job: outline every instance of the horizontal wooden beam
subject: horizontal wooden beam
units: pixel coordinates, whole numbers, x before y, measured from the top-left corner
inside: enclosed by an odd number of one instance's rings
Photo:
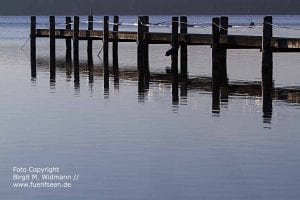
[[[211,45],[212,41],[212,36],[209,34],[179,34],[179,43],[185,43],[188,45]],[[170,44],[171,40],[171,33],[160,33],[153,32],[149,33],[146,33],[145,36],[146,40],[150,43],[152,44],[156,44],[159,43],[159,44],[163,43]]]
[[[235,48],[243,48],[241,47],[250,48],[255,48],[260,49],[262,44],[262,37],[260,36],[254,36],[236,35],[221,35],[220,38],[220,44],[223,45],[228,48],[232,47]]]
[[[95,40],[102,40],[103,38],[103,32],[98,30],[80,30],[79,33],[79,39],[82,40],[86,40],[90,39]],[[135,42],[137,37],[135,32],[117,32],[118,40],[121,42]],[[62,39],[71,38],[73,37],[73,30],[60,29],[56,29],[55,33],[55,37],[58,39]],[[47,29],[37,29],[36,32],[36,37],[49,37],[49,30]],[[110,32],[109,37],[111,40],[112,42],[113,36],[113,32]]]
[[[262,45],[262,36],[232,35],[220,35],[220,45],[225,48],[230,49],[261,49]],[[272,37],[272,47],[274,52],[300,52],[300,38],[292,38]],[[179,34],[179,43],[185,43],[188,45],[212,45],[212,34]],[[153,32],[149,33],[145,33],[144,37],[149,44],[170,44],[171,40],[171,33],[164,33]],[[85,40],[89,39],[96,40],[103,40],[103,32],[99,30],[79,30],[79,40]],[[124,31],[122,32],[116,32],[117,37],[119,42],[136,42],[137,38],[137,32],[128,32]],[[55,29],[55,37],[59,39],[73,38],[73,30],[59,29]],[[49,37],[49,29],[36,29],[36,37]],[[114,33],[113,31],[109,33],[109,39],[112,43]]]
[[[300,39],[296,38],[273,38],[272,41],[272,47],[275,49],[299,49],[300,47]]]

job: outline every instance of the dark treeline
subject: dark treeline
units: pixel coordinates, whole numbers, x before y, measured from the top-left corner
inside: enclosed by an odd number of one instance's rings
[[[157,15],[180,14],[193,14],[197,15],[206,14],[284,14],[300,14],[300,0],[233,0],[24,0],[10,0],[2,3],[0,7],[0,15],[85,15],[89,13],[90,8],[93,8],[94,14],[102,15],[103,14],[135,15],[140,14]]]

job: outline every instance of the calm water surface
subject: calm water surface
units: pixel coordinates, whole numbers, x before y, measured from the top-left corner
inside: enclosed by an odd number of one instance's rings
[[[29,17],[0,17],[0,125],[1,129],[0,142],[0,197],[7,200],[52,199],[58,200],[77,199],[124,199],[128,200],[159,199],[298,199],[300,195],[300,123],[299,90],[287,90],[300,86],[300,56],[296,53],[274,54],[274,79],[277,90],[274,94],[272,118],[264,119],[263,115],[261,93],[259,89],[261,54],[256,50],[230,50],[228,54],[228,69],[230,81],[229,96],[221,101],[219,111],[213,110],[213,102],[211,89],[206,77],[211,76],[211,51],[209,47],[189,47],[189,74],[198,84],[188,87],[187,94],[180,97],[178,103],[172,103],[171,84],[163,78],[151,81],[149,89],[139,95],[136,77],[136,44],[120,44],[120,80],[118,85],[111,76],[109,91],[104,91],[102,71],[102,59],[97,57],[101,42],[94,42],[94,73],[93,82],[86,69],[86,43],[81,41],[81,64],[80,85],[74,85],[73,76],[66,71],[64,41],[57,41],[57,71],[55,83],[50,83],[48,64],[49,56],[48,39],[38,39],[37,46],[38,75],[36,81],[30,78],[30,49],[28,43],[22,48],[28,37],[29,25]],[[47,167],[58,166],[64,174],[80,174],[80,179],[71,188],[65,189],[28,189],[13,188],[12,167]],[[163,55],[170,45],[150,45],[150,68],[152,73],[161,76],[170,65],[170,59]],[[299,16],[275,16],[274,23],[295,28],[299,27]],[[300,30],[276,28],[274,34],[280,36],[300,37]],[[261,34],[261,28],[257,27],[253,29],[242,28],[231,30],[231,34]],[[249,23],[249,17],[232,16],[232,23],[238,26]],[[191,17],[191,23],[210,22],[211,16]],[[46,27],[48,18],[43,17],[38,18],[40,27]],[[209,28],[191,28],[191,32],[210,32]],[[170,28],[152,27],[153,31],[168,31]],[[160,22],[170,18],[153,17],[153,22]],[[256,16],[252,18],[257,24],[262,22],[262,16]],[[134,17],[124,17],[124,22],[133,23]],[[136,27],[126,26],[122,29],[134,29]],[[63,18],[59,18],[57,23],[63,23]]]

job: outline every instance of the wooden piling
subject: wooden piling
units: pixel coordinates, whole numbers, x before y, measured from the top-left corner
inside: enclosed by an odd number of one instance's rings
[[[109,18],[108,16],[104,16],[103,29],[103,56],[104,74],[104,88],[109,88]]]
[[[119,22],[119,16],[114,16],[113,33],[113,44],[112,49],[113,65],[114,83],[114,89],[119,90],[119,71],[118,54],[119,47],[118,44],[118,40]]]
[[[271,46],[271,41],[273,36],[272,23],[272,17],[267,15],[264,19],[263,29],[262,50],[262,83],[263,103],[263,110],[264,116],[269,116],[272,111],[272,99],[273,79],[273,54]]]
[[[219,64],[220,64],[219,68],[220,72],[220,81],[222,85],[226,85],[228,83],[227,70],[227,49],[225,48],[220,48],[219,50],[220,60]],[[228,35],[228,17],[222,16],[220,19],[220,35]]]
[[[144,21],[144,17],[143,16],[139,16],[138,19],[138,25],[137,42],[137,60],[138,70],[139,74],[144,75],[144,68],[143,63],[144,65],[144,61],[145,55],[144,57],[145,51],[143,50],[145,50],[143,45],[144,35],[144,30],[145,32],[143,21]]]
[[[144,57],[145,52],[144,43],[143,45],[144,37],[144,30],[145,32],[144,23],[144,18],[143,16],[139,16],[138,19],[138,23],[137,42],[137,61],[138,79],[138,92],[141,94],[143,94],[145,89],[145,72],[144,63],[145,55]]]
[[[220,44],[220,31],[219,27],[220,23],[220,19],[218,18],[213,18],[212,21],[212,77],[213,83],[219,83],[220,81],[220,73],[219,69],[220,61],[220,52],[219,48]]]
[[[114,16],[113,34],[113,45],[112,49],[113,53],[112,51],[113,59],[113,65],[114,75],[117,71],[118,72],[119,65],[118,62],[118,39],[119,23],[119,16]]]
[[[87,48],[88,62],[88,66],[92,66],[93,64],[93,41],[92,39],[88,39],[87,42]],[[93,30],[93,16],[91,15],[89,16],[88,17],[88,30],[91,31]]]
[[[221,23],[220,22],[220,18],[213,18],[212,21],[212,112],[213,116],[219,116],[220,112],[220,92],[221,72],[221,56],[222,52],[224,57],[224,51],[225,50],[221,51],[220,46],[220,31],[221,33],[220,27]],[[224,22],[225,21],[223,17],[223,24]]]
[[[146,80],[147,78],[146,83],[148,79],[149,80],[150,75],[149,62],[149,44],[146,40],[145,38],[145,34],[149,33],[149,25],[148,27],[149,21],[149,16],[143,16],[144,30],[143,42],[144,56],[143,63],[145,71],[145,78]]]
[[[178,23],[179,18],[177,17],[172,17],[172,27],[171,44],[172,48],[171,61],[172,82],[172,94],[173,98],[176,97],[178,97],[178,46],[179,48],[178,41]]]
[[[73,34],[73,54],[74,76],[74,81],[75,83],[79,83],[80,79],[79,72],[79,37],[79,18],[78,16],[74,16]]]
[[[271,42],[273,33],[272,28],[272,17],[270,16],[268,16],[264,18],[263,31],[262,52],[262,80],[263,90],[268,89],[266,90],[270,90],[272,88],[273,72],[273,54],[271,46]]]
[[[50,81],[55,81],[56,65],[56,55],[55,48],[56,43],[55,38],[55,16],[50,16],[49,19],[50,28],[49,32],[50,44]]]
[[[187,44],[185,43],[181,43],[180,46],[180,57],[181,79],[183,80],[187,80],[188,78],[188,73],[187,69],[188,61],[188,53]],[[187,25],[187,17],[185,16],[181,16],[180,19],[180,33],[183,34],[187,34],[188,30]]]
[[[31,76],[32,78],[36,78],[36,47],[36,16],[31,16],[31,24],[30,41],[31,63]]]
[[[66,59],[67,63],[71,63],[72,55],[72,48],[71,44],[72,46],[71,41],[72,41],[71,38],[67,38],[65,39],[66,45]],[[66,17],[65,22],[66,30],[71,30],[72,26],[71,24],[72,22],[71,17]]]

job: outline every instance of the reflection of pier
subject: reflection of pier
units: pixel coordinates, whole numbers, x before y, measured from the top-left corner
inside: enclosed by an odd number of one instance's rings
[[[103,61],[104,89],[108,92],[110,75],[112,71],[116,84],[121,76],[118,64],[118,42],[137,42],[137,70],[130,75],[135,77],[139,84],[139,93],[142,94],[149,88],[149,82],[154,80],[165,81],[170,81],[172,84],[172,95],[174,104],[178,103],[179,96],[186,96],[188,88],[198,87],[202,89],[206,88],[213,93],[213,108],[214,112],[218,113],[220,109],[220,99],[226,101],[230,92],[245,91],[254,96],[263,96],[263,112],[265,118],[271,118],[272,114],[272,98],[281,97],[285,94],[296,96],[300,93],[285,89],[273,90],[273,52],[300,52],[300,38],[283,38],[273,37],[273,26],[272,17],[268,16],[264,18],[263,27],[263,36],[228,35],[229,24],[228,17],[213,18],[211,24],[212,30],[212,34],[192,34],[188,33],[188,20],[186,16],[176,17],[172,17],[172,29],[171,33],[154,33],[149,30],[150,25],[148,16],[142,16],[137,19],[137,32],[123,32],[119,31],[119,17],[115,15],[113,22],[109,22],[109,16],[103,16],[103,30],[99,31],[93,30],[94,26],[93,16],[89,16],[88,21],[88,30],[80,30],[80,18],[76,15],[73,20],[69,17],[66,17],[66,25],[65,29],[56,29],[54,16],[49,16],[49,29],[36,29],[36,18],[34,15],[31,19],[31,73],[34,79],[36,76],[36,38],[40,37],[43,38],[48,37],[50,40],[50,78],[51,82],[55,82],[56,68],[56,49],[55,47],[56,39],[64,39],[66,42],[66,58],[69,68],[73,68],[75,85],[78,85],[80,80],[79,51],[79,40],[87,40],[88,68],[91,83],[93,80],[93,58],[92,50],[93,40],[103,40]],[[260,49],[262,52],[262,79],[261,83],[255,84],[228,84],[227,67],[227,49]],[[187,64],[188,54],[187,45],[209,45],[212,49],[212,79],[194,78],[188,78],[188,68]],[[166,52],[166,56],[171,56],[171,68],[167,75],[157,74],[150,73],[149,56],[149,44],[171,44],[171,49]],[[113,70],[109,70],[109,41],[113,46],[112,50]],[[110,23],[114,28],[110,32]],[[180,64],[178,58],[180,53]]]
[[[173,91],[177,89],[178,94],[173,95],[173,105],[178,107],[180,99],[188,99],[188,93],[199,90],[203,92],[207,92],[212,94],[212,111],[215,115],[220,113],[221,109],[221,104],[228,104],[228,100],[230,96],[241,96],[262,97],[261,86],[261,82],[257,81],[234,81],[227,84],[220,85],[218,90],[214,90],[212,78],[203,76],[195,77],[190,77],[185,81],[178,84],[178,86],[174,86],[171,73],[167,69],[167,73],[151,73],[146,82],[138,78],[138,72],[133,69],[119,69],[118,71],[110,74],[110,77],[113,78],[113,84],[115,89],[119,90],[119,80],[125,80],[138,82],[138,96],[140,101],[143,101],[149,90],[149,85],[152,83],[159,83],[171,86]],[[270,121],[272,114],[272,100],[282,101],[288,103],[300,105],[300,87],[282,87],[273,89],[271,98],[263,100],[263,116],[266,122]],[[88,77],[88,81],[91,86],[93,85],[95,77],[100,77],[104,79],[104,67],[89,66],[87,62],[86,65],[79,67],[79,73]],[[58,74],[66,74],[67,80],[74,80],[72,64],[70,62],[63,60],[57,60],[57,65],[61,67],[56,70]],[[43,58],[38,58],[37,60],[39,64],[38,68],[42,67],[44,71],[48,70],[48,60]],[[80,84],[75,82],[75,89],[79,90]],[[109,95],[108,91],[105,87],[104,91],[106,95]],[[114,71],[111,68],[110,71]]]

